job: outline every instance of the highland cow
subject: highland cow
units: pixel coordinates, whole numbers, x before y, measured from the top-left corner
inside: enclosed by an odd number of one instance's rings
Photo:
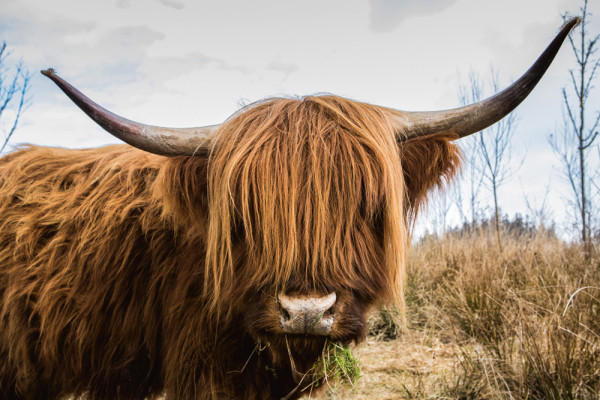
[[[453,110],[433,112],[404,112],[331,96],[268,99],[243,108],[220,126],[185,129],[162,128],[135,123],[104,110],[50,70],[44,71],[84,112],[115,136],[130,144],[83,150],[72,150],[26,146],[0,159],[0,399],[59,399],[71,396],[93,400],[157,398],[165,394],[167,399],[290,399],[300,397],[326,342],[357,343],[366,337],[366,311],[387,302],[402,305],[403,272],[411,222],[430,189],[453,177],[460,165],[459,151],[453,140],[481,130],[505,116],[535,87],[577,19],[567,24],[529,71],[506,90],[481,102]]]

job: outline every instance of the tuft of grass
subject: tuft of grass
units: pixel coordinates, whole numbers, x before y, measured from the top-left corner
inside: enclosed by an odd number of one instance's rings
[[[344,386],[353,388],[357,381],[361,376],[361,371],[358,359],[353,353],[349,346],[329,341],[327,341],[323,349],[322,354],[311,369],[312,381],[302,391],[309,390],[309,398],[312,389],[323,385],[327,385],[329,389],[334,391]]]
[[[287,400],[293,397],[298,390],[302,392],[307,393],[309,398],[312,396],[313,389],[326,384],[330,390],[334,390],[340,387],[349,386],[354,387],[355,383],[361,377],[361,372],[358,359],[352,352],[351,348],[347,345],[337,343],[327,340],[323,348],[322,354],[311,368],[305,373],[298,376],[299,380],[298,385],[281,400]],[[294,362],[290,352],[290,358],[292,370],[295,370]],[[287,344],[288,352],[290,351],[289,344]],[[309,380],[305,381],[308,376]]]
[[[333,342],[328,342],[324,350],[322,355],[314,366],[315,372],[315,379],[319,380],[331,385],[330,382],[340,382],[353,386],[360,377],[361,373],[359,362],[348,345],[343,345]]]

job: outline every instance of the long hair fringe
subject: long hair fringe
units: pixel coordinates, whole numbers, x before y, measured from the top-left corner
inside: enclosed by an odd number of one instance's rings
[[[246,245],[243,256],[252,269],[243,271],[243,285],[260,288],[275,284],[281,289],[296,275],[315,285],[332,284],[354,286],[362,279],[365,290],[373,282],[386,282],[377,297],[403,305],[404,257],[408,236],[405,229],[403,175],[392,123],[387,114],[377,107],[333,96],[319,96],[298,99],[276,98],[253,104],[237,113],[222,127],[210,161],[209,198],[211,212],[208,223],[205,291],[213,299],[212,308],[215,312],[223,303],[218,300],[234,289],[227,285],[235,281],[236,267],[235,240],[241,238]],[[370,265],[377,256],[369,246],[375,221],[379,221],[383,242],[384,262],[379,265]]]

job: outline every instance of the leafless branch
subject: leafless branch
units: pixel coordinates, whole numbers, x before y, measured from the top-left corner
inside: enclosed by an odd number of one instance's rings
[[[582,243],[587,257],[589,257],[592,248],[591,243],[591,223],[595,208],[591,191],[594,184],[590,171],[594,171],[587,156],[588,151],[595,146],[599,134],[597,129],[600,121],[600,113],[592,117],[590,125],[588,119],[587,101],[593,88],[597,73],[600,67],[600,58],[596,57],[597,45],[600,39],[600,34],[590,35],[588,23],[588,0],[583,0],[583,4],[580,9],[582,21],[577,31],[570,35],[569,39],[577,67],[569,71],[572,92],[570,97],[566,88],[562,88],[562,98],[565,111],[562,136],[562,142],[558,140],[556,136],[550,136],[549,141],[562,166],[563,175],[566,179],[571,189],[571,203],[576,205],[578,213],[577,219]]]
[[[4,111],[12,110],[12,121],[7,124],[9,127],[4,134],[4,138],[0,149],[0,153],[5,149],[18,126],[23,113],[26,109],[29,103],[28,94],[30,87],[30,74],[24,67],[22,62],[18,62],[14,68],[14,73],[12,77],[7,79],[10,68],[6,65],[9,54],[6,43],[0,44],[0,119],[4,116]]]

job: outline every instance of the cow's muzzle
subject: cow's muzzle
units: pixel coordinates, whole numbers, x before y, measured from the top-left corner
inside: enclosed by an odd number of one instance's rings
[[[329,335],[332,329],[333,324],[337,314],[335,313],[336,293],[331,293],[323,297],[311,296],[289,296],[282,294],[278,294],[278,300],[280,315],[280,325],[284,333],[295,334]]]

